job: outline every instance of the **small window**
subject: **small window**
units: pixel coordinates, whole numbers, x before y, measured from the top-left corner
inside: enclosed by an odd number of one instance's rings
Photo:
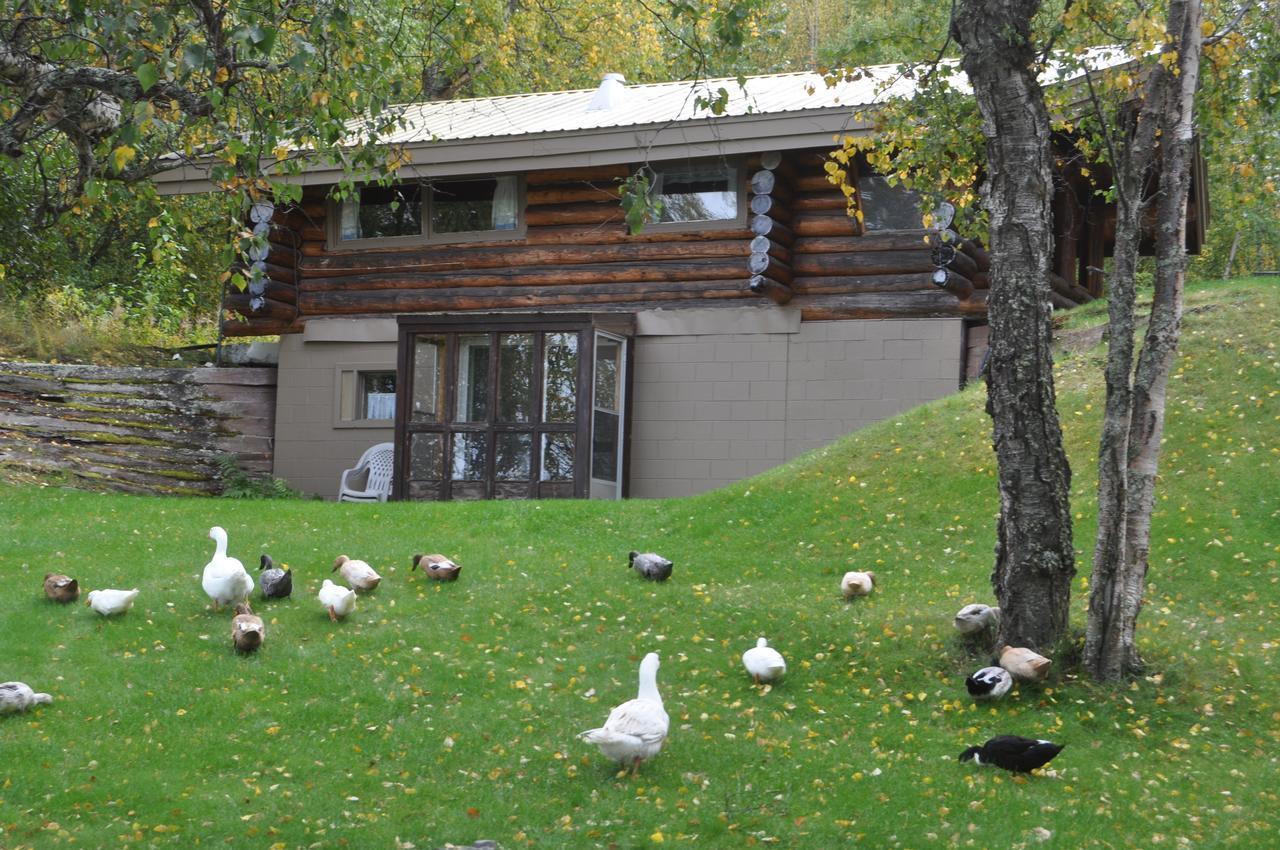
[[[396,376],[394,371],[381,370],[339,369],[339,423],[344,425],[375,423],[384,427],[391,424],[395,419]]]
[[[900,183],[891,186],[885,176],[867,173],[859,175],[857,182],[863,216],[864,230],[914,230],[923,228],[920,196]]]
[[[510,234],[518,229],[521,203],[518,178],[514,174],[489,178],[408,183],[391,186],[366,186],[357,190],[356,197],[341,201],[335,214],[338,221],[333,241],[341,243],[369,240],[398,239],[447,242],[483,238],[492,234]]]
[[[359,189],[357,198],[345,201],[342,206],[341,225],[341,240],[351,240],[410,236],[420,235],[422,231],[421,210],[421,190],[419,184],[404,184],[390,187],[370,186]]]
[[[736,168],[720,161],[708,161],[669,166],[659,165],[655,167],[656,174],[651,192],[662,203],[657,224],[671,224],[694,222],[732,221],[739,217],[739,191]]]

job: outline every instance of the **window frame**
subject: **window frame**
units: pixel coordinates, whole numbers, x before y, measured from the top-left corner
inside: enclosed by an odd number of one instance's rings
[[[749,211],[747,192],[747,170],[742,158],[716,157],[695,157],[686,159],[670,160],[633,165],[632,171],[646,167],[657,174],[665,167],[687,167],[704,163],[723,164],[730,172],[730,185],[735,190],[737,212],[735,218],[672,222],[650,221],[644,227],[646,233],[713,231],[742,229],[746,227]]]
[[[487,242],[504,242],[524,239],[527,233],[525,208],[527,192],[525,174],[460,175],[441,178],[398,181],[390,185],[397,186],[416,182],[422,185],[421,233],[396,236],[343,239],[341,233],[342,206],[348,201],[329,198],[326,204],[326,250],[332,252],[371,248]],[[434,196],[434,183],[465,182],[506,177],[514,178],[516,185],[516,227],[508,230],[486,230],[453,232],[442,234],[431,234],[432,200]],[[378,184],[364,184],[354,188],[356,193],[369,186]]]
[[[334,366],[333,429],[379,428],[384,429],[394,427],[398,414],[400,376],[394,363],[379,362],[375,363],[341,363]],[[347,373],[353,375],[352,389],[354,409],[359,413],[363,394],[361,376],[367,374],[391,374],[396,382],[397,413],[388,419],[346,418],[344,414],[344,377]]]

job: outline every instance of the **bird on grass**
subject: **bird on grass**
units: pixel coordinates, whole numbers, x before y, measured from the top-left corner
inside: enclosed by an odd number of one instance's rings
[[[48,704],[52,702],[51,694],[34,692],[32,688],[22,682],[12,681],[0,684],[0,715],[12,714],[25,711],[37,704]]]
[[[235,608],[236,614],[232,622],[232,634],[233,644],[240,653],[249,653],[258,650],[262,644],[265,636],[265,627],[261,617],[254,615],[248,602],[242,602],[237,604]]]
[[[866,571],[849,571],[844,574],[841,583],[842,592],[845,599],[869,595],[874,588],[876,577],[874,572]]]
[[[658,653],[648,653],[642,661],[639,670],[639,685],[637,697],[613,708],[603,726],[580,733],[579,738],[598,747],[603,755],[636,773],[641,762],[659,753],[668,732],[669,720],[657,687],[656,677],[659,666]]]
[[[85,604],[103,616],[110,616],[127,612],[132,606],[139,593],[139,589],[135,588],[131,590],[106,589],[90,591],[87,595]]]
[[[46,596],[51,600],[61,603],[72,602],[79,598],[80,591],[77,580],[62,574],[46,573],[43,586]]]
[[[1032,739],[1010,735],[1002,735],[991,738],[982,745],[968,747],[959,756],[960,761],[974,760],[978,765],[993,765],[1015,773],[1028,773],[1045,765],[1058,755],[1065,746],[1045,740]]]
[[[673,562],[655,553],[641,553],[632,550],[629,554],[629,567],[637,572],[645,579],[660,582],[667,580],[672,574]]]
[[[439,581],[454,581],[459,577],[462,567],[445,556],[440,554],[414,554],[411,571],[420,567],[429,578]]]
[[[341,555],[335,560],[332,572],[340,571],[341,576],[353,590],[362,591],[373,591],[379,584],[382,578],[368,563],[362,560],[352,559],[345,555]]]
[[[786,664],[784,658],[776,649],[769,647],[765,637],[759,637],[756,646],[749,649],[743,653],[742,660],[745,668],[752,677],[756,684],[767,684],[779,680],[786,672]]]
[[[965,683],[969,694],[976,700],[994,700],[1005,696],[1011,689],[1013,682],[1013,677],[1007,670],[998,666],[988,666],[980,669],[968,677]]]
[[[1000,608],[979,603],[963,606],[954,617],[954,626],[962,635],[973,635],[988,631],[998,627],[1000,622]]]
[[[292,574],[287,565],[283,568],[276,567],[270,555],[263,553],[260,560],[260,580],[263,598],[287,598],[291,596],[292,586]]]
[[[202,577],[202,587],[213,602],[215,611],[220,610],[223,605],[232,605],[247,600],[254,587],[254,582],[240,561],[227,555],[227,533],[223,528],[217,526],[210,528],[208,536],[215,541],[215,552],[213,558],[205,565]]]
[[[1044,680],[1049,676],[1051,661],[1047,658],[1038,654],[1031,649],[1007,646],[1001,648],[998,660],[998,665],[1011,673],[1017,679],[1028,682],[1039,682]]]
[[[318,594],[318,598],[322,605],[327,609],[330,619],[335,622],[340,618],[345,617],[354,610],[356,603],[356,594],[354,590],[336,584],[326,578]]]

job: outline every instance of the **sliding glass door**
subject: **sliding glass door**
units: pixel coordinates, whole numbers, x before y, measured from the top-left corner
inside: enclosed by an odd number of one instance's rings
[[[421,500],[502,498],[615,497],[621,495],[625,336],[596,332],[587,316],[510,317],[481,324],[462,320],[402,318],[400,340],[401,396],[398,401],[396,497]]]

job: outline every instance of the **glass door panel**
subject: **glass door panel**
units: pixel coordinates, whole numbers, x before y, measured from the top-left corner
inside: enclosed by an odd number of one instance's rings
[[[436,422],[440,420],[445,401],[445,353],[446,339],[442,336],[416,335],[413,349],[413,376],[411,416],[413,420],[421,422]]]
[[[544,421],[550,423],[571,423],[576,421],[577,405],[578,333],[546,333],[544,337],[544,364],[543,399]]]
[[[626,339],[597,331],[594,340],[591,470],[590,498],[621,499],[623,430],[625,398]]]
[[[489,410],[489,380],[490,334],[470,334],[458,336],[457,397],[455,423],[487,423]]]
[[[500,423],[529,423],[533,416],[533,376],[535,335],[531,333],[499,334],[499,365],[496,421]]]

